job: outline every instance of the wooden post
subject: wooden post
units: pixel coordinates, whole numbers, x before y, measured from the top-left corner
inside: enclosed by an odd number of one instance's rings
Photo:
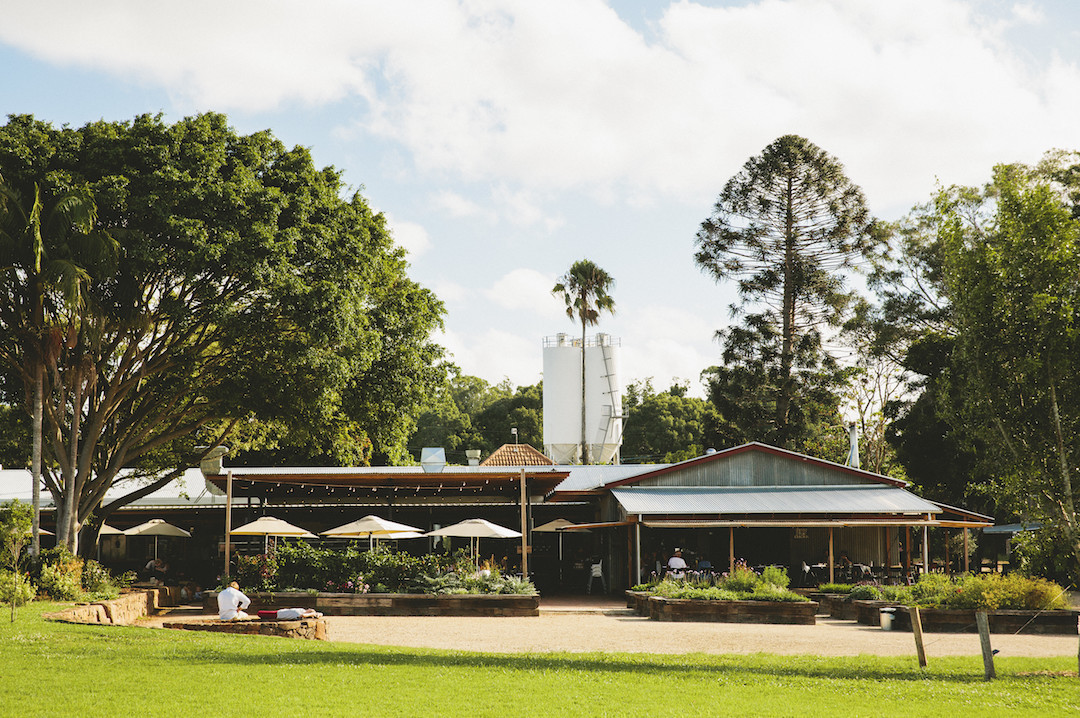
[[[227,473],[227,484],[225,516],[224,555],[224,565],[223,578],[230,575],[230,551],[231,547],[230,542],[231,523],[232,491],[232,483],[233,475],[231,469]]]
[[[735,568],[734,530],[734,525],[729,528],[729,574],[734,574]]]
[[[952,571],[951,564],[949,546],[949,537],[948,528],[944,529],[945,535],[945,569],[946,575],[951,577],[953,573]]]
[[[633,586],[641,582],[642,578],[641,555],[641,540],[640,521],[634,522],[634,576],[630,585]]]
[[[984,680],[988,681],[996,677],[993,656],[993,651],[991,647],[988,614],[984,611],[977,611],[975,615],[979,635],[984,667]]]
[[[528,580],[528,545],[527,504],[528,500],[527,496],[526,475],[525,470],[523,467],[520,474],[521,520],[521,554],[522,580]]]
[[[828,559],[829,583],[835,583],[834,570],[834,528],[830,525],[829,530]]]
[[[912,606],[910,609],[910,616],[917,652],[920,667],[927,668],[927,661],[924,647],[921,620],[918,606]]]
[[[963,569],[965,574],[970,573],[969,556],[970,551],[969,546],[969,537],[968,528],[964,526],[963,533],[963,548],[964,552]]]
[[[904,573],[906,574],[908,582],[910,583],[911,577],[910,573],[911,567],[911,534],[910,525],[905,526],[904,548],[903,552],[904,556]]]

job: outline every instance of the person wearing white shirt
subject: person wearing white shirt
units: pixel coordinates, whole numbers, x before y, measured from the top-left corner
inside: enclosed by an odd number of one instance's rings
[[[232,581],[229,586],[218,594],[219,618],[223,620],[245,619],[249,617],[242,609],[247,608],[250,604],[250,599],[243,593],[239,589],[238,582]]]
[[[688,566],[686,562],[682,557],[681,549],[677,548],[674,550],[674,554],[668,561],[668,566],[669,570],[680,573],[686,570]]]

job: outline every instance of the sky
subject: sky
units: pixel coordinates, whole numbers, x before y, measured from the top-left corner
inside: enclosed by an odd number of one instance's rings
[[[1035,162],[1050,148],[1080,149],[1080,4],[1072,0],[757,0],[698,2],[615,0],[191,0],[169,3],[140,0],[11,0],[0,16],[0,115],[28,113],[57,125],[129,119],[144,113],[162,113],[169,122],[204,111],[223,112],[241,134],[269,129],[286,144],[307,146],[318,165],[332,165],[388,219],[396,240],[408,251],[411,277],[436,293],[446,306],[445,329],[436,337],[464,373],[525,386],[542,379],[542,338],[579,330],[550,289],[575,260],[591,259],[615,278],[616,313],[597,327],[621,341],[620,372],[623,384],[650,377],[658,390],[680,380],[701,397],[700,372],[721,360],[714,334],[728,323],[734,288],[708,279],[693,262],[695,235],[726,181],[779,135],[801,134],[840,160],[878,218],[895,221],[943,185],[984,183],[997,162]]]

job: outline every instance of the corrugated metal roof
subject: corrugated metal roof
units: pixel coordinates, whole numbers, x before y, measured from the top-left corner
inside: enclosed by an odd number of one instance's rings
[[[671,464],[627,464],[625,465],[560,465],[554,468],[570,472],[570,475],[559,484],[555,491],[586,491],[598,489],[608,484],[661,468],[669,466]]]
[[[611,493],[629,514],[655,515],[700,514],[825,514],[940,513],[940,507],[900,488],[882,485],[846,486],[721,487],[632,487],[611,489]]]

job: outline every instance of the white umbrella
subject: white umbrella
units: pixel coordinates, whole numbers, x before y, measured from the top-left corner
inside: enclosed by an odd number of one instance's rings
[[[159,536],[190,537],[191,535],[188,531],[168,523],[162,519],[152,519],[149,521],[123,531],[124,534],[129,536],[142,535],[154,535],[154,558],[157,559],[158,547],[157,541]]]
[[[354,538],[369,537],[369,546],[376,536],[388,538],[410,538],[414,536],[395,536],[395,534],[412,534],[423,535],[418,528],[392,521],[373,515],[369,515],[363,518],[320,533],[324,536],[337,537],[350,537]]]
[[[229,531],[231,535],[264,536],[264,553],[266,549],[269,536],[278,536],[308,538],[318,538],[315,534],[275,517],[264,516],[254,521]]]
[[[521,536],[520,532],[495,524],[483,519],[468,519],[455,524],[428,532],[426,536],[449,536],[483,538],[516,538]]]
[[[310,538],[318,538],[315,534],[275,517],[264,516],[254,521],[230,530],[230,534],[239,535],[278,536]]]
[[[103,523],[100,528],[99,532],[99,536],[106,535],[123,535],[124,531],[115,528],[107,524]]]
[[[455,524],[428,532],[426,536],[442,536],[465,537],[470,538],[470,548],[473,552],[474,560],[478,560],[480,538],[516,538],[521,536],[520,532],[495,524],[483,519],[468,519]],[[473,548],[473,539],[475,539],[475,548]]]
[[[553,532],[558,533],[559,539],[559,565],[560,583],[562,579],[563,543],[563,533],[567,531],[582,532],[589,532],[588,528],[577,528],[573,522],[563,518],[557,518],[533,529],[534,532]]]

